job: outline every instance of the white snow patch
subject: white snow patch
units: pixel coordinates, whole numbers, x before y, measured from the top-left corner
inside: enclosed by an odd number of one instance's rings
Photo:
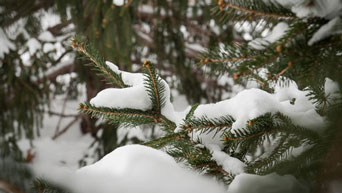
[[[236,120],[232,126],[232,131],[238,129],[245,128],[248,120],[253,119],[264,114],[269,112],[272,113],[280,112],[290,117],[295,124],[311,129],[316,130],[324,128],[325,124],[324,118],[315,112],[315,107],[306,96],[308,92],[299,90],[296,84],[293,82],[287,87],[276,87],[274,95],[258,89],[253,89],[255,88],[245,90],[239,93],[233,98],[213,104],[200,105],[194,112],[194,116],[199,117],[205,116],[209,118],[218,118],[222,116],[230,115]],[[294,98],[296,99],[295,104],[291,105],[290,101]]]
[[[2,28],[0,28],[0,45],[1,43],[0,50],[0,58],[3,58],[5,54],[9,53],[10,50],[14,50],[16,48],[15,44],[14,44],[8,39],[6,34]]]
[[[113,0],[113,4],[115,4],[117,6],[123,6],[125,2],[125,0]]]
[[[33,55],[37,50],[41,49],[41,45],[39,41],[38,40],[34,38],[30,38],[27,42],[27,47],[28,45],[30,55]]]
[[[41,33],[38,37],[39,40],[43,41],[47,41],[47,42],[51,41],[55,41],[55,37],[50,33],[52,32],[46,31],[45,31]]]
[[[341,15],[342,5],[342,1],[338,0],[315,0],[311,1],[303,0],[273,0],[278,3],[284,7],[289,9],[299,17],[313,17],[317,16],[319,17],[323,17],[327,19],[331,19],[339,15]]]
[[[325,24],[317,31],[314,34],[308,42],[309,47],[310,46],[317,42],[326,38],[332,35],[338,34],[342,33],[342,21],[340,17],[335,17],[335,18],[331,20],[326,24]]]
[[[342,99],[342,95],[340,90],[339,87],[338,83],[328,78],[325,79],[325,84],[324,86],[325,90],[325,94],[327,98],[329,104],[333,104],[339,100],[341,100]]]
[[[307,193],[308,189],[299,182],[294,176],[288,175],[281,176],[277,174],[273,173],[263,176],[256,175],[243,173],[244,174],[237,175],[233,181],[229,186],[228,193],[252,193],[250,192],[257,193]]]
[[[139,109],[144,111],[147,110],[151,109],[152,105],[151,100],[150,100],[148,95],[143,84],[141,84],[133,87],[123,88],[111,88],[105,89],[99,92],[90,102],[91,104],[99,107],[120,108],[126,108]]]
[[[285,22],[280,22],[275,26],[269,34],[262,38],[257,38],[249,42],[248,45],[254,48],[254,49],[261,50],[266,48],[269,44],[274,42],[280,39],[286,32],[288,28],[288,24],[284,23]]]
[[[207,192],[216,193],[222,193],[225,191],[223,186],[211,179],[199,175],[182,168],[174,161],[172,157],[161,151],[148,147],[140,145],[126,145],[128,146],[121,147],[108,154],[99,161],[92,165],[82,168],[76,172],[76,179],[72,182],[68,182],[73,190],[84,193],[91,193],[95,192],[104,193],[116,192],[125,193],[185,193],[194,192],[203,193]]]
[[[128,128],[126,127],[119,127],[117,130],[117,134],[118,138],[117,140],[117,144],[120,144],[127,135],[128,140],[129,139],[131,139],[135,137],[142,141],[146,141],[146,138],[141,128],[139,127]]]
[[[224,170],[234,175],[240,174],[244,172],[244,169],[246,165],[243,162],[236,158],[232,157],[226,153],[220,150],[222,149],[217,145],[207,145],[208,149],[211,150],[212,156],[212,157],[217,163],[217,164],[222,166]]]

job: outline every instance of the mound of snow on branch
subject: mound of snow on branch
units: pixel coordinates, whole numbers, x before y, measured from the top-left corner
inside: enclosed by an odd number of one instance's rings
[[[98,107],[121,108],[126,108],[137,109],[145,111],[152,108],[152,104],[146,88],[144,84],[144,75],[141,73],[133,73],[122,71],[114,64],[108,61],[105,63],[109,66],[111,70],[117,74],[121,74],[123,82],[127,85],[129,85],[132,87],[122,88],[111,88],[105,89],[100,92],[92,99],[91,99],[90,103]],[[161,110],[161,114],[170,120],[177,124],[180,124],[182,119],[182,113],[175,112],[174,108],[170,100],[170,89],[167,83],[163,79],[162,82],[164,84],[165,90],[163,94],[166,99],[166,103]]]
[[[319,115],[315,110],[315,107],[306,95],[310,92],[298,90],[297,84],[293,82],[287,87],[276,87],[274,95],[259,89],[248,89],[241,92],[234,97],[214,104],[207,104],[198,106],[194,113],[194,116],[199,117],[205,116],[209,118],[218,118],[224,116],[230,115],[236,120],[232,126],[232,131],[243,128],[245,128],[248,121],[269,112],[273,113],[280,112],[291,118],[294,124],[318,131],[325,127],[325,123],[324,118]],[[294,104],[291,104],[291,99],[295,99]]]

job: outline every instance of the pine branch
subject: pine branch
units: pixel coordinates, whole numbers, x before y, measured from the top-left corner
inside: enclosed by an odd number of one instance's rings
[[[155,112],[151,110],[143,111],[142,110],[125,108],[121,109],[117,109],[105,107],[96,107],[87,102],[86,103],[80,104],[78,109],[84,113],[91,115],[93,117],[101,118],[105,119],[111,123],[115,124],[119,123],[123,125],[128,127],[132,127],[141,125],[146,124],[160,124],[164,126],[165,130],[169,132],[173,131],[176,127],[175,123],[169,120],[164,116],[155,114]]]
[[[263,19],[268,22],[279,22],[279,20],[294,20],[298,19],[291,11],[284,8],[271,2],[267,3],[257,0],[219,0],[218,5],[213,9],[214,14],[218,15],[222,22],[233,21],[242,21],[249,20],[253,21]]]
[[[34,180],[33,184],[33,188],[36,192],[41,193],[72,193],[69,191],[67,191],[61,188],[54,185],[43,179],[39,178],[38,178]]]
[[[163,94],[165,91],[165,87],[162,81],[162,80],[156,72],[155,68],[154,67],[150,62],[146,61],[145,61],[143,65],[143,70],[145,77],[144,83],[148,93],[152,102],[152,108],[156,113],[161,114],[161,109],[165,104],[166,100],[164,95]]]
[[[104,58],[100,56],[96,49],[89,44],[85,44],[84,42],[80,42],[77,38],[73,38],[72,40],[72,44],[73,48],[77,48],[78,51],[82,53],[89,59],[93,62],[95,69],[111,83],[121,88],[124,88],[129,86],[125,84],[122,79],[121,74],[118,74],[111,69],[105,62]]]
[[[222,116],[218,118],[212,119],[207,118],[206,116],[202,116],[201,118],[192,117],[188,117],[184,122],[184,124],[180,127],[185,130],[187,130],[190,134],[194,130],[200,130],[202,134],[203,133],[209,133],[215,131],[215,136],[218,132],[223,131],[230,130],[233,122],[234,122],[234,119],[230,116]]]
[[[186,132],[177,132],[179,133],[174,133],[168,134],[165,136],[143,143],[143,145],[149,146],[154,148],[159,149],[164,147],[173,143],[172,141],[182,139],[180,138],[185,138],[187,134]]]
[[[158,123],[160,121],[158,117],[154,115],[152,111],[145,111],[134,109],[130,109],[126,108],[122,109],[117,109],[105,107],[96,107],[92,105],[89,103],[79,104],[79,110],[80,110],[84,113],[91,115],[93,117],[103,118],[113,123],[120,123],[129,126],[136,126],[144,124],[154,123]]]
[[[199,144],[191,140],[189,136],[185,133],[184,137],[180,138],[177,140],[173,140],[168,149],[167,153],[179,161],[184,161],[191,166],[194,170],[199,170],[208,174],[214,175],[214,176],[228,184],[233,180],[234,176],[226,171],[213,160],[212,161],[212,156],[210,151],[206,148],[202,148],[197,146]]]

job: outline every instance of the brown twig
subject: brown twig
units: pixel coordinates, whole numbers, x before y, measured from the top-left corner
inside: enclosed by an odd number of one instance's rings
[[[52,138],[54,140],[56,139],[66,132],[73,124],[77,122],[77,120],[82,116],[80,115],[79,115],[74,118],[76,119],[74,119],[70,122],[68,122],[70,123],[63,128],[63,129],[56,133],[55,134]]]

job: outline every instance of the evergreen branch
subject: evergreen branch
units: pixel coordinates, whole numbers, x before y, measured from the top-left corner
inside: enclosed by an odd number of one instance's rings
[[[224,140],[227,141],[237,141],[248,140],[255,137],[262,135],[266,133],[266,131],[262,131],[262,132],[257,133],[250,135],[249,135],[245,137],[232,137],[224,136]]]
[[[234,119],[230,116],[223,116],[218,118],[210,119],[205,116],[200,117],[202,118],[191,117],[185,120],[185,124],[180,127],[185,130],[186,130],[190,133],[194,130],[201,130],[201,133],[208,133],[214,131],[215,131],[215,136],[219,131],[224,130],[230,130],[233,122],[234,122]]]
[[[144,145],[159,149],[162,148],[167,145],[172,144],[173,139],[174,140],[178,140],[182,138],[184,138],[187,133],[185,132],[177,132],[179,133],[174,133],[168,134],[165,136],[152,140],[149,141],[142,144],[143,145]]]
[[[125,84],[122,79],[121,74],[118,74],[111,69],[105,62],[103,57],[100,56],[96,49],[94,49],[91,45],[87,44],[84,44],[84,42],[79,42],[78,38],[73,38],[72,41],[72,47],[77,49],[78,51],[82,53],[95,64],[95,68],[111,83],[121,88],[124,88],[129,86]]]
[[[89,114],[93,117],[96,117],[103,118],[114,124],[120,123],[127,126],[136,126],[144,124],[155,123],[159,123],[163,125],[166,129],[168,131],[173,131],[176,127],[175,123],[169,120],[165,117],[161,115],[156,115],[155,112],[151,111],[152,110],[144,111],[136,109],[130,109],[126,108],[120,109],[116,109],[105,107],[96,107],[92,105],[89,103],[83,103],[85,104],[80,104],[78,109],[82,111],[84,113]]]
[[[216,6],[214,10],[214,14],[220,15],[220,18],[222,22],[238,20],[238,21],[242,20],[243,21],[247,19],[253,21],[263,19],[267,21],[279,22],[279,20],[285,20],[289,21],[298,19],[291,11],[271,2],[267,3],[257,0],[225,0],[227,1],[222,0],[218,0],[218,6]]]
[[[202,59],[201,58],[200,63],[204,64],[205,63],[210,63],[227,62],[234,62],[247,60],[254,59],[258,56],[248,56],[248,57],[244,55],[240,57],[224,58],[208,58]]]
[[[316,147],[314,146],[302,153],[296,157],[291,156],[291,159],[281,159],[273,161],[266,165],[264,165],[256,169],[255,170],[256,173],[261,175],[270,173],[275,172],[282,174],[286,174],[290,173],[296,176],[297,177],[308,177],[306,176],[310,174],[307,172],[302,172],[304,171],[308,171],[307,168],[310,169],[309,171],[317,173],[319,168],[318,166],[321,161],[322,161],[322,156],[325,152],[323,151],[326,149],[321,149],[320,147]]]
[[[249,9],[242,7],[233,4],[228,2],[225,2],[222,0],[219,1],[220,10],[222,10],[226,7],[227,7],[238,10],[239,11],[247,13],[251,15],[257,15],[265,17],[285,18],[297,18],[293,15],[284,15],[273,13],[269,13],[258,11],[257,11],[254,9]]]
[[[38,178],[34,180],[33,185],[33,189],[39,193],[71,193],[70,191],[66,191],[61,188],[54,185],[43,179],[39,178]]]
[[[286,116],[279,112],[274,114],[268,113],[265,114],[249,121],[246,129],[238,129],[234,131],[230,131],[224,134],[227,141],[241,141],[250,139],[256,137],[260,136],[267,133],[271,133],[275,131],[287,133],[295,135],[298,139],[302,139],[314,143],[318,142],[320,139],[319,135],[315,132],[302,127],[297,126],[293,124],[291,120]]]
[[[199,105],[200,104],[196,104],[192,106],[189,112],[186,116],[185,120],[187,120],[191,118],[191,116],[192,118],[195,111]]]
[[[164,116],[163,115],[159,115],[158,118],[159,123],[164,126],[164,129],[165,127],[166,131],[171,132],[175,131],[173,130],[178,126],[175,123],[169,120]]]
[[[163,95],[164,90],[165,92],[165,87],[161,79],[156,72],[155,68],[154,67],[150,62],[146,61],[145,61],[143,65],[144,73],[146,78],[144,79],[145,86],[152,102],[153,108],[152,108],[159,116],[161,113],[161,109],[165,104],[165,98]]]
[[[258,173],[258,170],[259,172],[261,168],[265,168],[267,167],[269,168],[274,166],[278,161],[286,159],[286,157],[290,154],[291,150],[291,149],[294,145],[293,140],[288,140],[288,138],[286,138],[290,135],[286,135],[284,136],[280,136],[279,140],[278,145],[272,152],[270,155],[263,159],[260,159],[248,164],[248,168],[247,171],[254,173]]]
[[[226,171],[213,160],[212,161],[212,156],[210,151],[206,148],[201,148],[197,146],[200,143],[193,142],[189,136],[185,132],[183,137],[172,141],[171,146],[167,151],[168,154],[175,158],[179,161],[185,161],[193,168],[209,174],[213,175],[229,184],[233,180],[234,176]]]
[[[151,123],[158,123],[159,121],[158,117],[157,117],[150,111],[145,111],[134,109],[116,109],[105,107],[96,107],[88,103],[84,103],[79,105],[79,110],[80,110],[84,113],[89,114],[93,117],[99,117],[104,118],[110,121],[110,122],[117,123],[128,124],[126,125],[134,126]]]

